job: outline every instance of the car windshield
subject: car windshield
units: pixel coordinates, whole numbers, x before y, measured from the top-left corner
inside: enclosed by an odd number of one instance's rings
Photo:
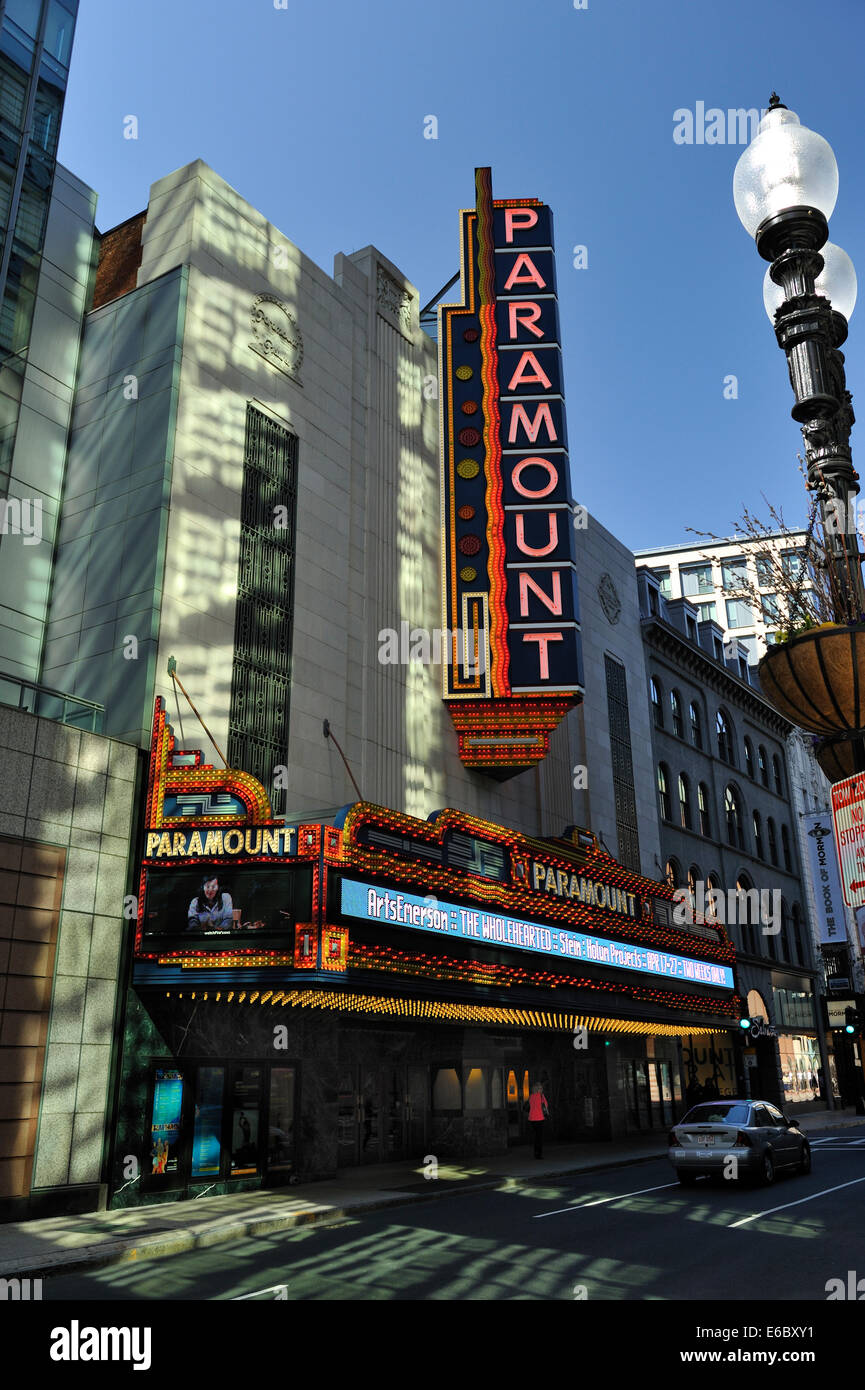
[[[748,1124],[749,1106],[743,1103],[721,1102],[715,1102],[698,1105],[688,1112],[678,1124],[710,1124],[715,1123]]]

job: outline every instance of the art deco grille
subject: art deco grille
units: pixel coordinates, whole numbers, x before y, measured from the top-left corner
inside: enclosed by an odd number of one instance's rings
[[[241,526],[228,749],[228,763],[254,774],[269,791],[276,814],[285,810],[285,790],[273,788],[274,767],[287,764],[291,663],[296,506],[297,437],[255,408],[248,404],[241,509]]]
[[[638,834],[626,677],[624,665],[605,655],[606,679],[614,796],[619,858],[621,863],[635,872],[640,873],[640,854]]]

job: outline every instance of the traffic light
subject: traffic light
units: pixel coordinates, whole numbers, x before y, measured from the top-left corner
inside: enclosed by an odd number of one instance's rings
[[[859,1017],[856,1008],[852,1007],[845,1008],[845,1019],[844,1032],[848,1035],[859,1035],[861,1028]]]

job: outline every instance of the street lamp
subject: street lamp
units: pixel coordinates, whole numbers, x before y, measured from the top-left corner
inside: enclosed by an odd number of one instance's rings
[[[865,600],[855,514],[858,475],[853,466],[849,438],[854,416],[841,353],[856,296],[856,273],[846,252],[828,242],[828,223],[837,199],[838,171],[832,148],[822,136],[804,127],[774,92],[756,135],[735,166],[733,188],[736,211],[762,258],[770,262],[763,299],[786,357],[795,400],[791,415],[800,425],[805,447],[806,485],[817,499],[835,624],[802,633],[771,649],[760,663],[761,687],[772,703],[797,724],[825,736],[824,745],[831,753],[823,770],[841,777],[865,764]]]

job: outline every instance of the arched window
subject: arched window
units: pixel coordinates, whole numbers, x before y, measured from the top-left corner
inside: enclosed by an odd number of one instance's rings
[[[732,723],[725,711],[719,709],[716,719],[716,725],[718,753],[720,759],[732,765],[734,764]]]
[[[650,681],[650,692],[654,723],[656,728],[661,729],[664,727],[660,685],[653,676]]]
[[[723,900],[723,892],[719,875],[710,871],[707,880],[706,907],[705,915],[708,920],[717,921],[718,917],[717,907]],[[726,915],[722,913],[722,921]]]
[[[708,790],[705,784],[700,783],[698,787],[698,805],[700,828],[701,835],[711,838],[711,822],[709,810],[709,795]]]
[[[658,788],[661,819],[667,821],[672,820],[671,811],[671,801],[669,787],[669,779],[668,770],[665,764],[658,764]]]
[[[680,807],[680,819],[682,827],[687,829],[691,829],[691,812],[690,789],[688,779],[684,774],[680,774],[678,781],[678,788]]]
[[[758,765],[760,774],[760,778],[763,786],[768,786],[768,766],[766,748],[761,744],[758,748]]]
[[[769,857],[772,865],[778,866],[778,855],[776,829],[774,819],[770,817],[767,820],[768,843]]]
[[[701,871],[697,865],[692,864],[688,871],[688,888],[693,900],[696,898],[697,890],[697,886],[702,880]]]
[[[780,761],[777,755],[773,755],[773,772],[775,788],[777,795],[783,796],[783,781]]]
[[[793,944],[795,951],[795,960],[798,965],[807,965],[802,929],[801,910],[798,903],[794,903],[792,909]]]
[[[673,733],[679,738],[683,738],[683,723],[680,697],[678,691],[671,689],[670,696],[671,717]]]
[[[738,878],[736,883],[737,895],[737,914],[740,927],[743,949],[752,954],[757,955],[757,932],[759,928],[759,918],[760,896],[747,874],[742,873]]]
[[[674,857],[667,860],[665,867],[665,878],[668,885],[674,889],[681,886],[682,878],[681,868],[678,862]]]
[[[732,786],[728,785],[725,792],[724,808],[728,843],[732,846],[745,850],[745,843],[742,808],[740,800],[736,791]]]
[[[777,937],[779,960],[791,962],[790,947],[790,917],[788,905],[782,896],[780,907],[780,931]]]
[[[763,843],[761,818],[759,812],[755,811],[753,814],[753,828],[756,854],[758,858],[763,859],[765,858]]]
[[[792,862],[790,840],[787,824],[783,824],[781,828],[782,851],[785,868],[790,872],[792,868]]]
[[[745,766],[745,770],[749,778],[754,779],[754,768],[753,749],[750,739],[746,737],[744,740]]]
[[[699,706],[693,701],[689,707],[689,711],[692,743],[699,749],[703,748],[702,735],[702,724]]]

